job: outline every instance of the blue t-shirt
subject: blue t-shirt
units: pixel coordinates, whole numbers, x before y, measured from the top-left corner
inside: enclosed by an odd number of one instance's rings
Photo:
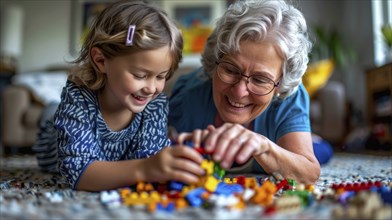
[[[195,129],[204,129],[210,124],[214,124],[215,119],[217,112],[213,99],[212,90],[212,80],[208,78],[201,68],[179,78],[174,87],[169,103],[169,125],[175,127],[178,132],[191,132]],[[311,132],[309,113],[309,97],[302,83],[295,93],[283,100],[274,99],[270,104],[269,107],[254,120],[253,130],[275,142],[284,135],[291,132]]]
[[[81,175],[89,164],[95,161],[115,161],[122,160],[146,158],[156,154],[163,148],[170,145],[170,141],[167,136],[167,123],[168,105],[166,96],[162,94],[150,102],[142,112],[135,115],[134,119],[127,128],[120,131],[112,131],[106,124],[100,112],[96,94],[92,91],[83,87],[76,86],[72,81],[68,81],[62,92],[61,101],[54,117],[54,123],[57,133],[59,172],[65,176],[70,184],[75,187]],[[132,170],[130,170],[130,175],[132,175]]]

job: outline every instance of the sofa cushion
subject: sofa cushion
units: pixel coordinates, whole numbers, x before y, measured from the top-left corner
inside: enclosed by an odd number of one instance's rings
[[[27,109],[23,115],[22,122],[25,127],[30,129],[33,128],[37,128],[38,126],[39,119],[41,115],[43,108],[42,106],[36,105],[32,105]]]
[[[24,86],[29,89],[33,96],[44,105],[54,102],[58,103],[60,102],[61,92],[66,82],[68,76],[66,71],[57,71],[53,72],[35,72],[19,74],[15,75],[11,82],[15,85],[19,85]]]

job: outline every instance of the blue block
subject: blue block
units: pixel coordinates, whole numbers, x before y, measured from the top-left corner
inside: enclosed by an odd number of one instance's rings
[[[242,193],[244,190],[243,186],[239,184],[228,184],[224,182],[220,182],[217,187],[215,191],[216,194],[231,195],[237,193]]]
[[[185,184],[181,182],[175,181],[171,181],[169,185],[169,189],[172,190],[182,191],[183,188]]]
[[[203,201],[201,197],[201,195],[207,191],[203,188],[199,188],[201,187],[197,188],[188,192],[188,195],[187,193],[186,198],[189,204],[193,207],[200,207],[202,205]]]

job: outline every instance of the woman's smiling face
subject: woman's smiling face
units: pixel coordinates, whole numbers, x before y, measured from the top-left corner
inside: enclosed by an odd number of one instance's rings
[[[244,77],[237,83],[233,85],[223,82],[215,72],[213,76],[213,94],[214,102],[220,117],[224,122],[237,123],[244,125],[249,123],[262,113],[268,106],[271,102],[273,97],[276,92],[276,88],[270,93],[263,96],[257,95],[249,91],[246,84],[248,80]],[[283,61],[278,52],[273,44],[267,41],[256,43],[249,41],[245,41],[240,44],[241,49],[240,53],[224,55],[220,61],[228,62],[234,65],[241,71],[243,75],[248,76],[255,74],[260,74],[271,79],[276,83],[278,82],[281,77],[281,73]]]

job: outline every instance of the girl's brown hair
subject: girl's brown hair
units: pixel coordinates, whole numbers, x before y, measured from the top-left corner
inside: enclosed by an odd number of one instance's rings
[[[141,1],[121,0],[113,3],[106,8],[97,18],[94,22],[86,38],[81,50],[79,57],[73,63],[77,65],[70,74],[69,79],[78,85],[87,87],[92,90],[98,90],[104,87],[106,80],[105,74],[101,73],[94,63],[91,56],[91,49],[95,47],[99,48],[107,60],[120,56],[143,50],[150,50],[160,48],[164,46],[169,45],[172,63],[167,78],[168,80],[177,68],[182,58],[183,40],[181,33],[173,21],[169,18],[165,12],[153,5],[149,4],[145,1]],[[133,37],[133,44],[129,46],[126,45],[127,32],[130,25],[136,25]]]

